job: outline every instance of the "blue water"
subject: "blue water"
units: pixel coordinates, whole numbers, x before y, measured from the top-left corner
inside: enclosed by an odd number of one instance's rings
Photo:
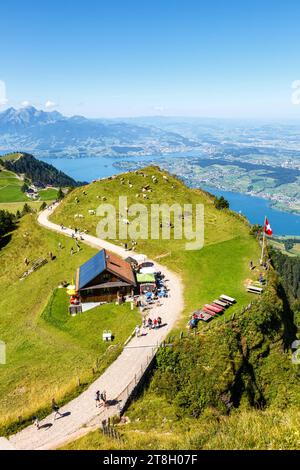
[[[205,187],[203,188],[219,197],[222,195],[229,201],[231,209],[237,212],[240,212],[245,215],[252,224],[258,223],[263,225],[265,216],[267,216],[273,230],[273,235],[295,235],[300,236],[300,216],[290,213],[277,210],[272,208],[267,200],[260,198],[238,193],[220,190],[209,187]]]
[[[264,217],[267,216],[272,227],[274,235],[293,235],[300,236],[300,216],[271,208],[270,204],[267,200],[238,193],[220,190],[202,185],[204,189],[218,196],[222,195],[229,201],[231,210],[243,213],[252,224],[257,223],[262,225],[264,221]],[[42,159],[77,180],[90,182],[95,179],[101,178],[124,172],[124,170],[115,167],[114,163],[122,161],[123,158],[102,157],[100,158],[87,157],[79,159],[59,158],[54,159],[48,158]],[[124,157],[124,160],[149,162],[156,160],[159,165],[160,156],[150,156],[146,157]]]

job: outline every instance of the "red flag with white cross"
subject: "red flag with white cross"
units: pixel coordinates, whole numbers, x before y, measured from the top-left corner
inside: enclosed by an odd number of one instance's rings
[[[273,231],[267,218],[265,219],[264,232],[269,236],[271,236],[273,233]]]

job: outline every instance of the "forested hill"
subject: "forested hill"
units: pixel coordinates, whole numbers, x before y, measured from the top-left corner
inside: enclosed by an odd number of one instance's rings
[[[76,181],[61,171],[58,170],[53,166],[37,159],[32,155],[25,153],[17,153],[4,156],[5,157],[0,158],[0,164],[8,170],[18,174],[23,174],[35,184],[41,186],[51,185],[60,187],[75,186],[81,185],[81,183]]]

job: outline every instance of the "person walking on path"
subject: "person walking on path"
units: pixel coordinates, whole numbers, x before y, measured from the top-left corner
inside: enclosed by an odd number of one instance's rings
[[[104,390],[101,394],[100,396],[102,401],[101,405],[102,404],[105,408],[107,405],[107,400],[106,391]]]
[[[97,391],[96,392],[95,397],[95,401],[96,407],[99,407],[100,409],[101,405],[101,395],[99,390]]]
[[[135,336],[138,337],[140,336],[140,328],[138,324],[135,329]]]
[[[33,422],[37,430],[41,429],[40,428],[40,422],[38,416],[36,416],[33,418]]]
[[[58,414],[60,418],[61,417],[64,415],[61,413],[60,414],[59,407],[56,402],[54,398],[52,398],[52,402],[51,406],[52,408],[52,412],[54,412],[54,417],[53,421],[55,421],[57,417]]]

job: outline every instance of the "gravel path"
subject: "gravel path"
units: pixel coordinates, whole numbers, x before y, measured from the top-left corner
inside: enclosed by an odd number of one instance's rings
[[[155,263],[157,269],[165,274],[170,295],[161,301],[161,306],[156,306],[149,311],[152,318],[161,316],[164,326],[157,330],[145,331],[145,335],[132,338],[119,356],[95,382],[85,391],[59,410],[66,416],[53,421],[53,415],[46,417],[41,423],[42,429],[38,430],[32,425],[10,437],[8,442],[2,441],[2,445],[12,446],[16,449],[28,449],[35,450],[54,449],[95,428],[101,421],[121,408],[124,403],[123,396],[127,387],[131,389],[136,378],[138,379],[149,360],[151,355],[157,346],[166,339],[183,310],[183,287],[179,277],[159,264]],[[133,253],[113,244],[90,235],[84,235],[84,243],[99,249],[104,248],[125,258]],[[48,220],[49,215],[55,210],[54,206],[51,210],[47,209],[40,214],[38,220],[41,225],[49,229],[68,236],[72,236],[72,230],[64,229]],[[119,403],[110,406],[106,409],[100,410],[96,408],[94,399],[96,390],[106,390],[108,400],[121,399]]]

